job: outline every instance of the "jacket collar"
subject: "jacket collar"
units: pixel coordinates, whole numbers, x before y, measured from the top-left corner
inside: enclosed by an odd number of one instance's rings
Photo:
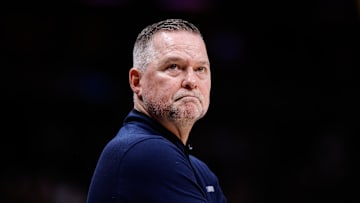
[[[191,147],[188,143],[186,147],[178,137],[168,130],[154,119],[141,112],[136,110],[137,109],[132,109],[129,114],[125,117],[123,124],[125,125],[129,123],[136,123],[136,125],[144,129],[150,133],[151,134],[155,134],[161,136],[165,138],[177,146],[181,149],[183,149],[187,154],[191,149],[192,151],[192,145]]]

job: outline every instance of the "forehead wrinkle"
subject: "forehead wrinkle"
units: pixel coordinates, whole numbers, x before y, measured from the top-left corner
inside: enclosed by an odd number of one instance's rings
[[[199,54],[203,53],[198,48],[198,46],[186,44],[179,45],[179,44],[174,45],[164,46],[162,47],[164,48],[163,50],[159,49],[157,50],[158,54],[164,55],[170,53],[169,55],[175,55],[174,57],[172,58],[183,58],[181,57],[180,56],[181,55],[185,54],[194,59],[201,57],[203,57]],[[207,58],[207,55],[205,51],[205,55]],[[178,56],[175,56],[177,55],[180,55]],[[208,60],[203,60],[206,61]],[[159,46],[158,48],[160,48]]]
[[[181,62],[189,62],[189,59],[187,59],[177,56],[171,56],[166,58],[160,63],[165,64],[167,64]],[[195,61],[196,64],[204,65],[206,66],[210,66],[210,64],[208,60],[198,60],[200,61]]]
[[[210,65],[209,59],[207,57],[207,52],[205,46],[203,49],[203,45],[197,46],[200,44],[192,44],[185,41],[180,41],[181,44],[179,44],[179,41],[175,40],[173,36],[169,35],[171,32],[162,32],[155,34],[154,39],[152,43],[152,50],[155,52],[152,54],[155,59],[161,58],[161,56],[168,55],[169,59],[165,59],[164,63],[171,61],[187,61],[189,60],[183,57],[185,53],[190,59],[193,59],[197,60],[196,64],[197,63],[204,65]],[[156,43],[159,39],[161,43]],[[205,53],[204,57],[200,54]],[[205,52],[202,51],[205,49]]]

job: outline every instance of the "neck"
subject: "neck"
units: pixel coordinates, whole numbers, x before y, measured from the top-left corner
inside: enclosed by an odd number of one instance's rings
[[[188,139],[192,128],[194,124],[195,123],[191,122],[177,121],[178,122],[170,121],[158,120],[161,124],[162,125],[171,132],[179,138],[184,145],[186,145]]]

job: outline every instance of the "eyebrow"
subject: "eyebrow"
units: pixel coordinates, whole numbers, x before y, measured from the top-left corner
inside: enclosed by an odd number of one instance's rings
[[[168,64],[173,62],[184,61],[182,58],[178,57],[171,57],[167,58],[167,59],[163,61],[163,64]],[[197,62],[195,63],[200,64],[210,66],[210,65],[209,61],[199,61],[201,62]]]

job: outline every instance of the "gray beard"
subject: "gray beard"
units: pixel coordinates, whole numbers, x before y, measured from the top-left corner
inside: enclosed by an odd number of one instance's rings
[[[171,106],[164,106],[160,104],[149,103],[145,102],[145,106],[150,115],[151,115],[159,119],[164,119],[184,124],[189,122],[193,123],[196,118],[189,112],[185,109],[185,112],[182,112],[179,108],[175,108]]]

